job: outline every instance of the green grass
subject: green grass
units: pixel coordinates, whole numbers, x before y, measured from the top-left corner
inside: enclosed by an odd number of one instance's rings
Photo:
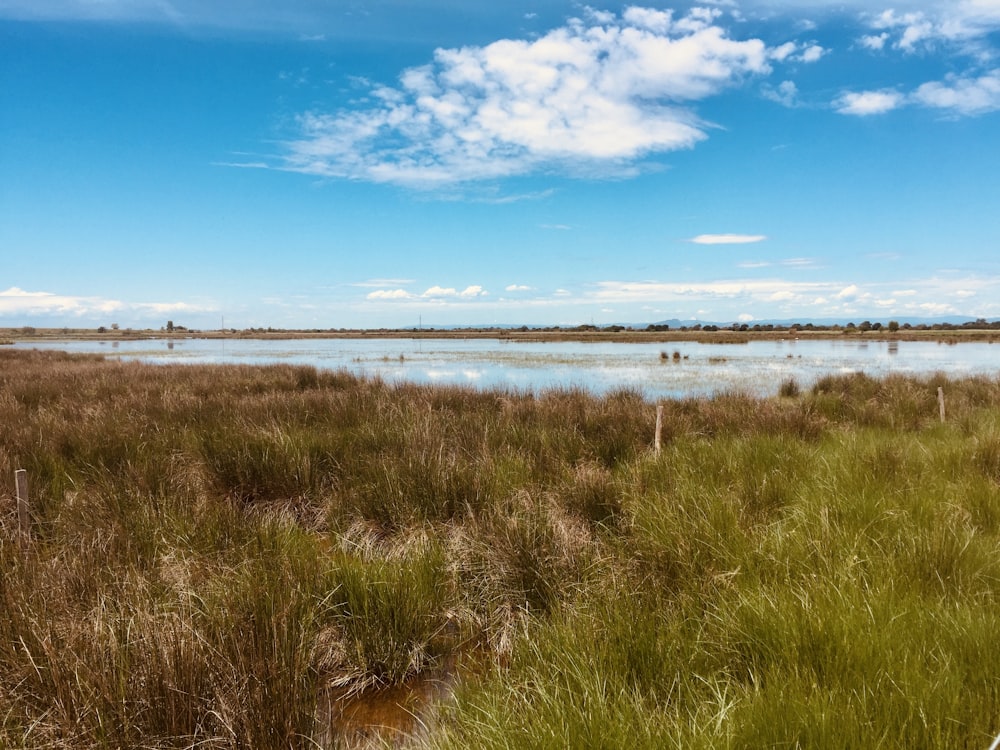
[[[1000,380],[828,377],[808,392],[782,386],[772,399],[733,394],[665,403],[664,448],[652,454],[655,407],[630,390],[596,398],[574,388],[538,394],[400,385],[300,367],[157,367],[48,353],[3,351],[0,362],[0,748],[306,748],[329,736],[320,707],[331,690],[358,694],[465,667],[455,695],[413,745],[437,748],[675,747],[680,748],[987,748],[1000,724]],[[14,469],[27,469],[32,500],[32,541],[22,549],[13,497]],[[938,421],[937,387],[948,394],[948,423]]]

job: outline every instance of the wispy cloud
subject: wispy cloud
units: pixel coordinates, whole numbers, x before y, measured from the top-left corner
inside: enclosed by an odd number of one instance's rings
[[[798,105],[798,89],[796,85],[793,81],[787,80],[781,83],[776,87],[769,85],[762,86],[762,94],[764,98],[790,108]]]
[[[726,280],[684,283],[655,282],[651,281],[635,282],[603,281],[596,284],[597,290],[590,294],[596,299],[609,302],[667,301],[677,299],[754,298],[769,300],[777,294],[782,299],[793,299],[799,295],[812,294],[829,289],[831,284],[823,282],[795,282],[777,279],[763,280]]]
[[[144,318],[158,315],[208,312],[214,310],[213,306],[198,305],[182,302],[132,302],[93,296],[78,296],[39,291],[26,291],[17,287],[12,287],[0,292],[0,317],[32,316],[56,316],[80,318],[93,318],[114,315]]]
[[[732,234],[702,234],[688,240],[694,244],[709,245],[751,244],[763,241],[768,238],[764,235]]]
[[[377,278],[351,284],[350,286],[366,288],[377,288],[391,286],[406,286],[415,283],[414,279],[391,278]]]
[[[767,45],[759,39],[736,40],[717,21],[721,11],[697,7],[681,17],[668,12],[630,6],[620,15],[593,11],[532,41],[505,39],[486,46],[437,50],[432,63],[403,71],[397,87],[376,86],[370,91],[375,104],[365,109],[332,113],[308,112],[298,118],[300,137],[287,142],[281,168],[328,177],[427,186],[524,174],[544,169],[573,174],[623,174],[648,155],[692,147],[707,136],[705,127],[689,106],[771,68]],[[818,53],[806,46],[798,54],[805,59]]]
[[[511,284],[505,287],[505,291],[510,292],[525,292],[530,291],[534,288],[526,285]]]

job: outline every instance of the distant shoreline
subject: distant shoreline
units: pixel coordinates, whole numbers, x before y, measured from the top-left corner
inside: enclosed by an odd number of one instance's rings
[[[833,328],[783,327],[779,329],[754,331],[688,329],[658,330],[581,327],[557,328],[365,329],[293,330],[289,329],[209,330],[177,330],[171,331],[144,329],[107,330],[56,328],[0,328],[0,344],[40,342],[214,339],[253,339],[258,340],[335,339],[487,339],[543,343],[566,342],[663,343],[684,342],[741,344],[761,340],[784,340],[791,339],[814,340],[844,339],[871,341],[939,341],[943,343],[978,342],[1000,342],[1000,330],[972,328],[909,329],[901,328],[896,331],[839,327]]]

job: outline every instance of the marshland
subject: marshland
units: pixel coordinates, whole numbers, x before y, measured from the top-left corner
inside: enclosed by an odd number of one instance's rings
[[[878,378],[893,374],[962,376],[1000,372],[1000,345],[970,337],[974,334],[990,334],[991,330],[960,331],[939,338],[922,340],[870,339],[861,334],[800,338],[784,331],[783,338],[771,338],[751,331],[752,340],[729,341],[721,331],[708,333],[720,339],[702,341],[687,337],[671,341],[615,340],[603,332],[583,341],[509,339],[499,335],[441,338],[407,338],[401,335],[366,338],[272,338],[171,337],[134,339],[116,337],[95,339],[17,339],[14,349],[51,349],[163,364],[286,364],[348,370],[355,374],[398,382],[538,390],[574,386],[602,395],[625,387],[638,390],[650,398],[681,398],[737,390],[760,396],[773,395],[779,383],[790,378],[807,388],[829,373],[863,372]]]
[[[0,360],[0,748],[306,748],[325,747],[514,748],[633,747],[986,748],[1000,730],[1000,382],[995,376],[829,374],[801,386],[791,379],[764,396],[735,392],[663,400],[662,449],[653,450],[658,405],[635,389],[598,394],[571,386],[540,391],[419,384],[299,365],[163,365],[61,352],[6,349]],[[22,468],[27,478],[27,523],[20,520],[13,477]]]

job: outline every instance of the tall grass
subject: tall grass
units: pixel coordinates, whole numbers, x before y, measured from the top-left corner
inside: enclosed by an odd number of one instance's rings
[[[536,394],[391,384],[302,367],[158,367],[49,353],[4,351],[0,361],[0,747],[307,747],[348,741],[330,734],[327,696],[359,695],[470,664],[452,702],[414,743],[430,747],[987,747],[1000,726],[1000,380],[830,377],[807,392],[785,388],[768,400],[735,393],[665,403],[664,450],[652,454],[655,408],[630,390],[597,398],[575,388]],[[21,548],[13,495],[13,471],[29,471],[33,541]],[[939,423],[937,387],[947,393],[949,422]]]

